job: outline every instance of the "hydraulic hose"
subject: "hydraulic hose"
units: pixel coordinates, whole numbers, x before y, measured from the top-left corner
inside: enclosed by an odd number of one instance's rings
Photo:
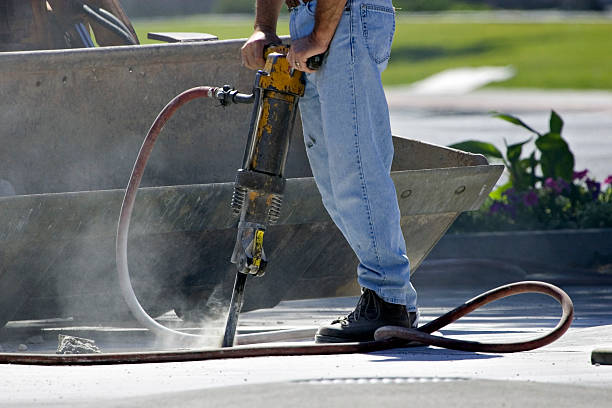
[[[128,264],[127,252],[129,229],[132,214],[137,193],[148,161],[158,137],[165,125],[178,109],[194,99],[203,98],[213,98],[219,100],[222,104],[237,103],[253,103],[254,95],[243,94],[233,90],[228,85],[222,88],[205,86],[190,89],[178,95],[167,104],[159,114],[153,123],[144,140],[137,157],[125,193],[120,213],[117,231],[116,246],[116,258],[118,277],[121,292],[130,310],[139,323],[159,336],[179,342],[190,344],[195,343],[205,336],[194,334],[186,333],[171,329],[160,324],[148,315],[137,299],[131,283]],[[241,340],[239,335],[238,342],[243,344],[251,337]],[[285,331],[284,335],[291,337],[291,332]]]
[[[116,18],[111,21],[107,18],[101,14],[96,11],[86,4],[82,4],[82,8],[85,13],[101,25],[119,36],[124,40],[127,45],[137,45],[137,41],[133,37],[130,32],[123,29],[122,26],[125,27],[124,24],[118,25],[113,22]],[[104,10],[106,13],[105,15],[112,14]]]
[[[535,282],[531,281],[507,285],[494,289],[468,301],[459,307],[417,329],[410,329],[388,326],[379,328],[375,334],[375,340],[382,340],[392,338],[397,338],[450,349],[465,351],[495,353],[507,353],[533,350],[553,342],[562,336],[569,328],[573,319],[573,304],[569,296],[563,291],[557,287],[543,282]],[[493,301],[523,293],[541,293],[553,297],[562,305],[562,316],[555,328],[545,335],[532,340],[512,343],[483,343],[459,340],[439,336],[435,336],[431,334],[475,310]]]
[[[0,363],[40,365],[96,365],[176,362],[268,356],[325,355],[375,352],[395,348],[419,345],[434,345],[451,349],[476,352],[507,353],[531,350],[550,344],[564,334],[570,327],[573,317],[573,304],[568,295],[558,287],[542,282],[519,282],[498,288],[478,296],[455,309],[416,330],[400,330],[390,326],[379,328],[375,335],[376,341],[357,343],[327,344],[267,345],[241,346],[203,350],[173,351],[134,353],[67,355],[35,354],[0,354]],[[478,308],[493,301],[521,293],[541,293],[553,297],[562,305],[562,316],[556,327],[548,334],[529,341],[514,343],[495,343],[491,344],[450,339],[427,334],[439,329]]]
[[[126,33],[136,42],[131,33],[130,30],[124,23],[121,19],[118,18],[112,13],[103,8],[99,8],[95,11],[99,14],[107,19],[112,23],[118,26],[119,27]]]
[[[159,335],[179,340],[197,340],[203,336],[185,333],[170,329],[160,324],[150,317],[139,303],[132,286],[129,273],[127,253],[128,238],[130,222],[138,189],[142,179],[146,165],[158,137],[164,126],[178,109],[192,100],[200,98],[215,98],[219,88],[204,86],[190,89],[178,95],[166,105],[155,120],[144,140],[133,168],[128,185],[125,192],[118,223],[116,245],[116,257],[118,277],[121,291],[123,296],[135,318],[145,327]]]

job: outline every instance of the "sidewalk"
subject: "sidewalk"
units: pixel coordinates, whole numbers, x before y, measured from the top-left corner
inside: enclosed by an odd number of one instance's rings
[[[512,111],[519,112],[548,111],[553,109],[563,112],[594,112],[611,115],[612,111],[612,92],[608,91],[539,90],[531,89],[517,89],[487,88],[478,90],[465,94],[421,94],[412,91],[411,86],[386,88],[386,93],[389,105],[392,110],[404,110],[408,109],[427,110],[443,112],[468,112]]]
[[[569,91],[513,90],[488,88],[461,95],[417,95],[407,87],[387,88],[393,134],[445,146],[467,140],[487,141],[503,149],[505,139],[509,144],[525,141],[534,135],[524,129],[492,117],[490,111],[496,111],[516,115],[533,128],[541,132],[547,132],[550,110],[554,109],[561,115],[565,123],[563,134],[576,158],[576,169],[590,169],[590,176],[602,181],[612,173],[611,159],[612,153],[612,91]],[[533,150],[533,141],[524,148],[525,155]]]
[[[149,406],[273,406],[372,406],[460,406],[553,407],[608,407],[612,392],[612,366],[592,366],[589,354],[594,347],[610,344],[612,337],[612,287],[564,287],[576,303],[576,319],[570,331],[556,343],[535,351],[504,355],[460,352],[431,348],[399,349],[376,353],[332,356],[272,357],[180,363],[88,367],[52,367],[0,366],[0,406],[119,406],[126,407]],[[494,304],[442,330],[444,335],[479,341],[508,341],[538,336],[555,325],[561,310],[555,302],[539,295],[522,295]],[[356,301],[350,298],[284,302],[272,309],[244,313],[241,323],[242,327],[272,325],[276,328],[312,326],[325,322],[351,309]],[[428,284],[418,287],[423,320],[427,322],[485,289],[461,287],[458,281],[456,287],[435,288]]]

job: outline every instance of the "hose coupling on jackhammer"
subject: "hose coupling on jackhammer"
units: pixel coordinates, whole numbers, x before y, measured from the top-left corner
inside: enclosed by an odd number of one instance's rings
[[[225,85],[222,87],[217,89],[215,94],[215,98],[220,101],[222,106],[227,106],[231,104],[249,104],[254,102],[255,100],[254,94],[247,94],[241,93],[230,85]]]

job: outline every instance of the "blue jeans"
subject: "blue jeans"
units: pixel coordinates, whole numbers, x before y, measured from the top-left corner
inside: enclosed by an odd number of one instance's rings
[[[410,282],[410,266],[400,225],[400,214],[395,187],[390,176],[393,148],[388,108],[380,76],[387,64],[395,27],[394,11],[390,0],[348,0],[347,4],[323,65],[315,74],[307,74],[306,94],[300,101],[300,107],[307,153],[315,179],[326,209],[358,257],[359,263],[357,272],[359,284],[374,291],[387,302],[406,305],[409,311],[416,311],[416,292]],[[290,21],[291,38],[296,39],[309,35],[313,30],[316,0],[293,8]]]

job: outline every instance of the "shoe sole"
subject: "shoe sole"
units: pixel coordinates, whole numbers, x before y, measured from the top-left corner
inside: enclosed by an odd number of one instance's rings
[[[315,343],[319,344],[332,343],[338,344],[339,343],[350,343],[363,342],[374,341],[374,339],[368,340],[356,340],[330,336],[320,335],[315,335]],[[402,348],[406,348],[427,347],[427,345],[416,341],[410,341],[401,345]],[[434,335],[441,336],[441,333],[435,331]]]
[[[317,334],[315,337],[315,343],[347,343],[364,342],[373,341],[374,339],[367,340],[361,339],[360,340],[352,339],[337,337],[332,336],[320,335]]]

